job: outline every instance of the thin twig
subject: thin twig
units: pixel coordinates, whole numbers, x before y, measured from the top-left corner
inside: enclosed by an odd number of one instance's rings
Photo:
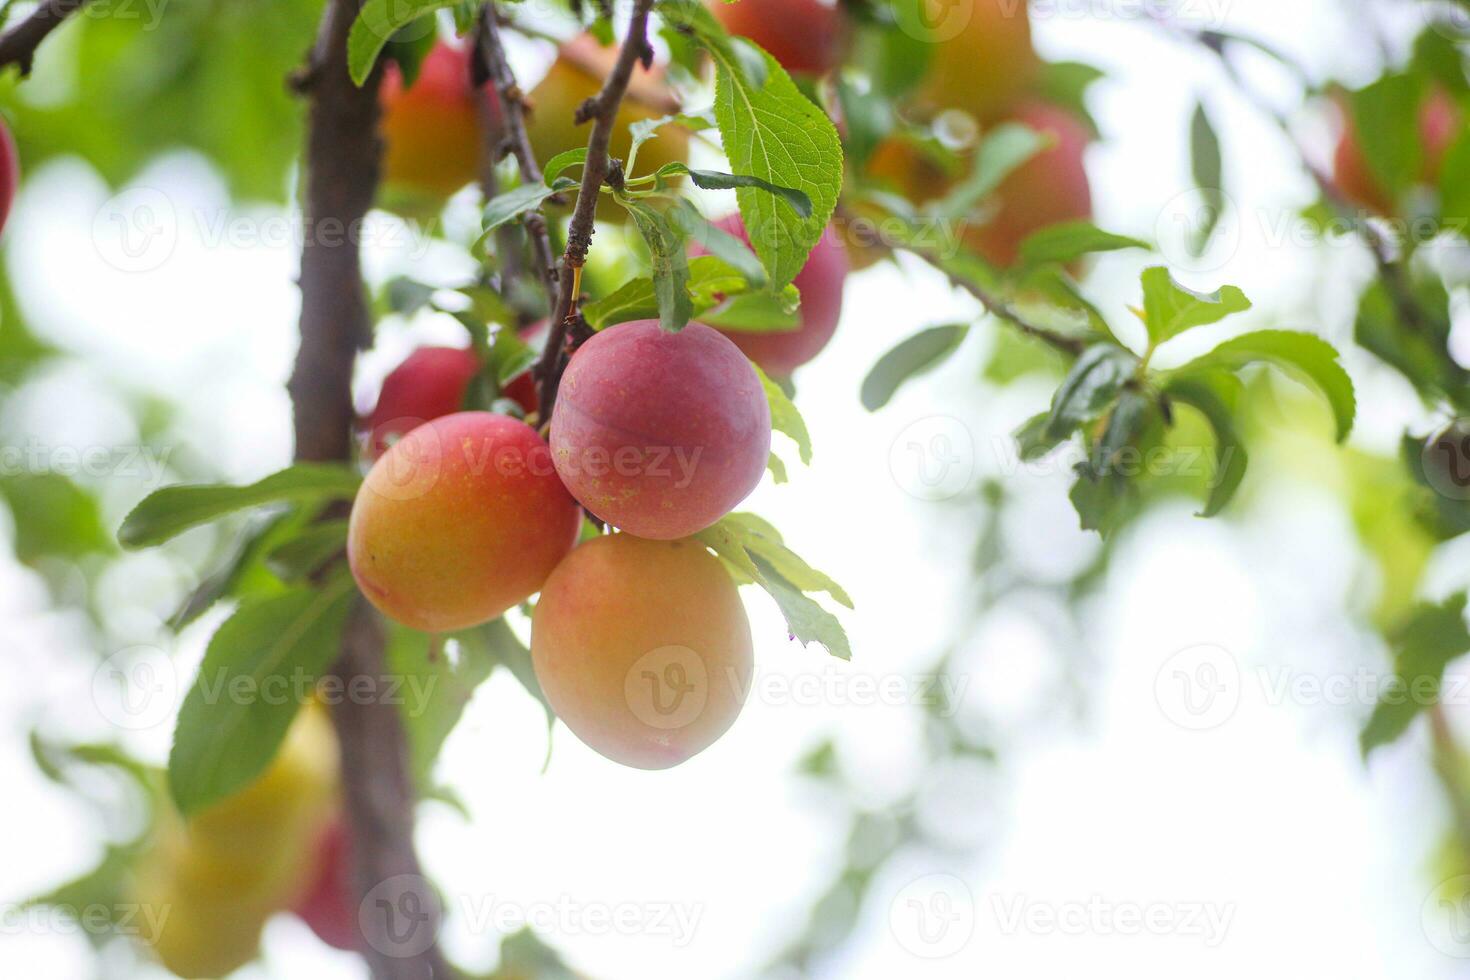
[[[533,184],[543,181],[543,173],[535,157],[527,130],[525,97],[512,72],[501,41],[496,4],[491,0],[482,6],[477,25],[477,57],[496,93],[499,142],[491,156],[491,166],[503,157],[507,150],[515,157],[524,183]],[[559,297],[559,275],[545,217],[539,208],[527,214],[525,221],[538,270],[547,294],[548,308],[554,311]]]
[[[358,9],[358,0],[329,0],[308,68],[296,82],[310,98],[305,158],[304,233],[300,278],[302,301],[299,353],[289,386],[295,414],[296,459],[315,461],[349,460],[354,421],[350,382],[356,355],[370,340],[371,316],[363,283],[359,247],[362,224],[376,192],[381,148],[377,135],[379,68],[361,89],[348,76],[346,39]],[[415,796],[404,729],[397,707],[387,699],[345,698],[331,712],[341,749],[344,810],[350,835],[355,893],[367,944],[363,951],[376,980],[429,980],[450,975],[436,943],[439,920],[431,889],[421,870],[413,845]],[[347,690],[356,690],[359,679],[380,677],[385,673],[383,625],[375,612],[359,599],[351,612],[333,672]]]
[[[647,28],[653,0],[636,0],[628,32],[616,63],[600,92],[578,108],[577,122],[593,122],[582,179],[569,229],[558,300],[554,305],[547,344],[536,370],[540,381],[540,408],[543,421],[551,418],[561,374],[565,363],[565,343],[580,285],[580,273],[590,249],[600,189],[610,174],[609,148],[618,111],[625,96],[635,66],[649,59]]]
[[[31,71],[36,50],[42,42],[74,12],[82,7],[88,0],[45,0],[21,22],[0,36],[0,69],[13,64],[18,66],[22,76],[28,76]]]

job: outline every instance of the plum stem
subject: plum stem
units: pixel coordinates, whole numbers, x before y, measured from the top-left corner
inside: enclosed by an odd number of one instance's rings
[[[578,119],[592,121],[587,154],[562,264],[574,274],[560,276],[560,291],[553,308],[547,344],[535,371],[540,383],[541,419],[551,420],[561,375],[566,363],[565,343],[574,317],[580,279],[579,273],[591,248],[596,208],[601,188],[608,176],[610,166],[609,149],[617,116],[636,65],[645,61],[648,55],[647,27],[653,0],[636,0],[629,28],[615,65],[598,94],[585,102],[578,110]]]

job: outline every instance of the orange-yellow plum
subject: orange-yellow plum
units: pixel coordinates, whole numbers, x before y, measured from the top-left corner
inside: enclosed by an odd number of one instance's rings
[[[1034,83],[1042,65],[1032,45],[1028,5],[1022,0],[975,0],[958,4],[950,0],[895,0],[894,9],[901,28],[924,44],[931,56],[928,70],[917,94],[919,103],[933,114],[950,108],[962,111],[987,124],[1010,110]]]
[[[757,332],[723,328],[723,332],[751,359],[770,375],[787,377],[798,367],[815,358],[831,340],[841,316],[844,288],[849,270],[848,256],[833,225],[829,227],[810,253],[806,264],[793,281],[801,296],[799,328],[790,331]],[[716,223],[718,227],[749,243],[749,238],[739,214],[733,214]]]
[[[484,147],[479,107],[470,79],[470,61],[468,49],[441,40],[425,55],[413,84],[405,89],[403,76],[396,64],[390,64],[385,72],[380,98],[382,113],[380,130],[384,140],[383,177],[389,188],[420,198],[440,200],[477,179]]]
[[[815,75],[824,74],[838,63],[841,52],[843,20],[836,3],[819,0],[742,0],[730,4],[722,0],[708,0],[708,5],[729,33],[749,38],[772,55],[788,72]]]
[[[1393,213],[1396,209],[1390,193],[1372,171],[1363,152],[1356,126],[1349,118],[1335,151],[1334,162],[1334,180],[1340,193],[1350,202],[1376,214],[1384,215]],[[1437,181],[1446,153],[1458,135],[1463,117],[1459,106],[1444,88],[1434,88],[1419,109],[1419,127],[1423,167],[1419,179],[1430,185]]]
[[[578,125],[574,118],[579,105],[597,94],[616,61],[618,49],[602,46],[591,35],[582,35],[562,45],[554,63],[529,95],[533,109],[527,129],[537,159],[544,163],[563,151],[587,146],[591,124]],[[636,121],[658,118],[679,110],[679,101],[666,82],[662,69],[647,70],[640,66],[635,67],[628,91],[617,117],[609,152],[612,157],[626,162],[631,148],[630,125]],[[637,175],[648,175],[668,163],[688,160],[688,132],[675,125],[668,125],[641,146],[636,164]],[[622,221],[627,212],[608,198],[599,202],[597,217],[603,221]]]
[[[760,481],[770,456],[771,417],[761,381],[745,355],[724,334],[694,321],[677,334],[664,331],[655,319],[618,324],[597,334],[575,351],[565,371],[551,424],[550,441],[556,468],[567,488],[589,511],[618,528],[641,537],[665,540],[686,537],[714,524],[749,494]]]
[[[580,510],[558,478],[546,444],[529,425],[507,416],[481,412],[460,412],[414,428],[377,460],[359,491],[351,513],[348,540],[348,560],[360,589],[384,614],[407,627],[433,633],[463,629],[489,621],[533,595],[576,541],[581,523]]]
[[[696,540],[650,541],[622,533],[596,538],[578,547],[551,575],[534,612],[531,647],[536,677],[557,715],[583,742],[612,761],[644,770],[676,766],[712,744],[731,726],[743,706],[752,671],[752,640],[748,621],[734,584],[724,566]]]

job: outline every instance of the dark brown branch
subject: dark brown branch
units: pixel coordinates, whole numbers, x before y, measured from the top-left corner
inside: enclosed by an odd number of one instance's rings
[[[526,101],[507,60],[501,39],[496,6],[493,0],[481,8],[476,31],[477,55],[498,97],[497,134],[500,142],[490,160],[492,166],[508,151],[515,157],[524,182],[530,184],[542,182],[543,175],[531,145],[526,124]],[[559,297],[559,278],[555,256],[544,215],[539,208],[526,216],[526,224],[536,264],[548,297],[548,309],[554,311]]]
[[[376,191],[381,147],[377,135],[379,70],[361,89],[352,83],[347,68],[346,37],[358,9],[357,0],[329,0],[309,68],[297,80],[310,99],[305,160],[304,234],[300,280],[302,299],[299,352],[289,387],[295,413],[296,459],[315,461],[350,460],[354,417],[350,381],[357,352],[369,342],[372,322],[361,274],[359,247],[362,226]],[[450,975],[434,941],[415,942],[438,934],[437,909],[413,848],[414,791],[410,774],[406,739],[397,706],[382,699],[348,696],[332,709],[341,748],[344,804],[352,845],[356,894],[367,914],[362,917],[368,942],[363,952],[378,980],[429,980]],[[385,673],[383,628],[376,613],[359,600],[345,629],[341,656],[334,669],[344,691],[353,691],[355,678],[379,678]]]
[[[12,65],[18,66],[22,76],[28,76],[31,71],[36,51],[41,43],[74,12],[82,7],[88,0],[45,0],[21,22],[0,36],[0,69]]]
[[[537,368],[540,385],[541,416],[545,421],[551,418],[565,358],[565,342],[580,287],[580,272],[591,246],[596,208],[603,183],[610,177],[609,149],[617,115],[636,65],[649,59],[647,28],[653,0],[636,0],[628,32],[615,65],[598,94],[585,102],[578,112],[578,122],[591,121],[593,125],[581,183],[569,230],[558,299],[553,308],[547,344]]]

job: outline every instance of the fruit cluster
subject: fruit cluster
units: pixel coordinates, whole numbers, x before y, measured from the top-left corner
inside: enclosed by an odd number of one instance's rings
[[[311,884],[320,860],[331,855],[320,844],[333,825],[337,811],[338,762],[335,738],[324,710],[312,704],[299,713],[272,765],[250,786],[187,820],[162,803],[149,847],[135,865],[133,896],[140,910],[141,937],[169,970],[183,978],[223,977],[254,958],[266,919],[280,911],[294,908],[325,939],[336,942],[343,934],[335,924],[349,918],[356,928],[345,888],[330,897]]]
[[[531,650],[538,679],[556,712],[579,737],[611,759],[647,769],[675,765],[706,747],[728,728],[740,710],[752,663],[751,636],[735,585],[721,562],[693,537],[725,516],[758,485],[770,457],[771,415],[761,379],[741,350],[724,334],[697,322],[674,334],[649,320],[619,324],[594,335],[569,359],[546,440],[528,423],[499,413],[457,410],[474,366],[470,351],[419,350],[388,378],[368,423],[378,455],[353,505],[348,538],[348,559],[362,593],[395,622],[429,633],[450,633],[486,623],[540,593],[533,617]],[[620,533],[583,539],[584,510]]]

